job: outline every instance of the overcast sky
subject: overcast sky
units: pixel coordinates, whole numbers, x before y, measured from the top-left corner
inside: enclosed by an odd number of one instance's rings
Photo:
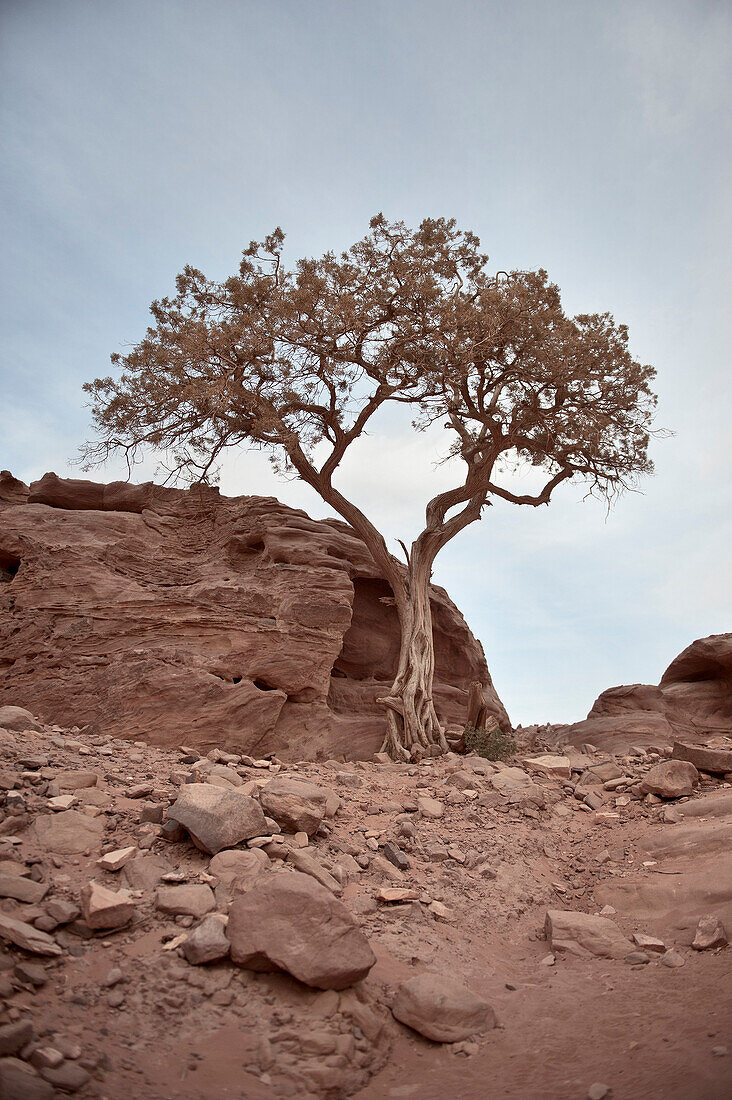
[[[478,234],[496,269],[545,267],[560,286],[568,312],[610,311],[630,328],[632,352],[658,369],[659,423],[676,434],[652,445],[658,475],[609,514],[570,485],[544,510],[499,504],[443,551],[434,569],[483,643],[495,683],[514,722],[578,720],[602,689],[619,683],[656,682],[671,659],[695,638],[732,629],[730,483],[730,79],[732,10],[726,2],[411,0],[115,0],[2,0],[3,251],[0,465],[28,482],[48,471],[84,477],[71,463],[89,430],[81,383],[109,372],[108,357],[143,337],[150,300],[172,291],[175,274],[188,262],[217,278],[233,272],[248,241],[282,225],[289,259],[346,247],[363,235],[374,212],[415,224],[426,216],[452,216]],[[432,468],[442,438],[418,437],[391,417],[376,428],[343,472],[341,485],[393,537],[413,537],[428,499],[448,472]],[[220,485],[226,494],[270,493],[317,516],[329,514],[310,489],[276,481],[261,456],[244,455],[226,464]],[[90,477],[119,478],[122,466],[110,465]]]

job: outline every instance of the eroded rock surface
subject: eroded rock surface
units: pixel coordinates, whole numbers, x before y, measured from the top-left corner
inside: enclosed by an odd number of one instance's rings
[[[24,705],[42,718],[170,747],[182,743],[261,755],[274,750],[283,760],[333,756],[368,757],[380,747],[384,726],[383,708],[375,701],[392,682],[398,651],[398,626],[390,590],[352,530],[339,520],[317,521],[268,497],[224,498],[214,489],[173,490],[157,486],[63,480],[50,473],[27,488],[8,474],[0,475],[0,702]],[[486,705],[505,730],[511,725],[492,684],[481,647],[442,588],[431,588],[436,652],[435,705],[444,724],[464,723],[469,683],[483,682]]]
[[[559,743],[570,743],[580,747],[584,742],[609,751],[623,751],[634,745],[670,745],[677,740],[692,744],[705,743],[711,736],[732,734],[732,634],[727,633],[696,640],[671,662],[657,686],[639,684],[611,687],[599,695],[585,720],[560,729]],[[715,770],[722,770],[719,758]]]

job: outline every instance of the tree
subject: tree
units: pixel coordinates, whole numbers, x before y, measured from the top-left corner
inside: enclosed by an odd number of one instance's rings
[[[223,450],[240,445],[265,447],[279,469],[293,471],[350,524],[391,586],[401,627],[401,648],[396,679],[386,699],[387,727],[384,749],[398,760],[447,746],[432,699],[434,656],[429,594],[432,566],[439,551],[498,497],[518,505],[547,505],[560,483],[576,478],[609,500],[653,469],[647,454],[655,398],[649,386],[656,372],[631,358],[627,330],[606,313],[568,317],[546,272],[514,272],[504,280],[490,274],[478,238],[457,228],[454,220],[426,219],[415,231],[378,215],[371,220],[369,233],[346,252],[301,260],[289,271],[282,262],[284,235],[280,229],[244,250],[238,274],[216,283],[189,265],[176,279],[176,295],[151,304],[154,325],[128,355],[111,357],[123,373],[87,383],[98,439],[83,449],[88,466],[104,461],[113,450],[123,449],[130,464],[145,446],[164,451],[172,478],[212,479]],[[378,410],[391,401],[411,406],[417,431],[439,422],[450,432],[449,456],[462,461],[461,483],[428,501],[424,528],[399,563],[388,551],[384,537],[359,507],[337,489],[332,480],[348,449],[360,438]],[[517,493],[505,475],[516,462],[541,473],[542,485],[535,493]]]

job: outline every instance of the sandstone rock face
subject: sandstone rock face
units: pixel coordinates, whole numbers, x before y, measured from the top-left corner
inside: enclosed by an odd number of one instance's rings
[[[620,752],[634,745],[669,745],[677,739],[690,744],[703,742],[716,733],[732,733],[732,634],[722,634],[696,640],[669,665],[658,686],[636,684],[609,688],[598,697],[585,720],[561,729],[561,740],[578,746],[587,742],[603,750]]]
[[[368,942],[346,907],[310,876],[294,871],[270,876],[245,894],[237,897],[231,906],[227,928],[233,963],[248,969],[261,970],[283,969],[305,984],[320,989],[343,989],[364,978],[376,961]]]
[[[45,721],[73,724],[162,745],[190,744],[258,755],[273,751],[285,759],[344,754],[351,758],[368,757],[379,749],[384,727],[383,709],[376,700],[392,682],[398,651],[398,628],[390,590],[350,527],[339,521],[317,521],[268,497],[225,498],[209,487],[181,491],[154,486],[63,480],[50,473],[27,489],[10,478],[0,479],[0,701],[28,706]],[[436,650],[435,704],[444,723],[464,722],[469,683],[481,680],[488,709],[508,731],[511,725],[491,682],[482,650],[442,588],[431,588]]]
[[[447,976],[426,973],[409,980],[400,987],[392,1006],[392,1011],[395,1018],[431,1040],[438,1042],[456,1042],[495,1025],[495,1016],[490,1005],[462,984]]]
[[[226,848],[231,848],[243,841],[256,836],[266,835],[269,831],[261,808],[257,801],[233,788],[227,789],[204,783],[185,784],[176,802],[168,810],[168,819],[176,821],[185,827],[196,845],[202,850],[213,855]]]

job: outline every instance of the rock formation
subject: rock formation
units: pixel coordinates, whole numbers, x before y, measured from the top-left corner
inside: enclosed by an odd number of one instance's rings
[[[365,757],[378,750],[385,722],[377,699],[391,683],[398,651],[398,625],[390,590],[352,530],[339,520],[317,521],[268,497],[222,498],[215,489],[201,487],[185,491],[156,486],[64,480],[49,473],[29,488],[6,472],[0,476],[0,702],[27,707],[46,720],[163,745],[188,744],[291,759],[334,756]],[[476,680],[484,685],[485,705],[507,731],[510,721],[494,690],[482,650],[444,590],[435,586],[431,591],[436,649],[435,705],[444,724],[464,724],[469,685]]]
[[[696,640],[670,663],[658,686],[637,684],[610,688],[600,694],[584,721],[557,728],[558,740],[580,746],[586,742],[611,751],[622,751],[633,745],[669,745],[676,740],[694,743],[706,742],[712,736],[732,732],[732,634],[722,634]]]

